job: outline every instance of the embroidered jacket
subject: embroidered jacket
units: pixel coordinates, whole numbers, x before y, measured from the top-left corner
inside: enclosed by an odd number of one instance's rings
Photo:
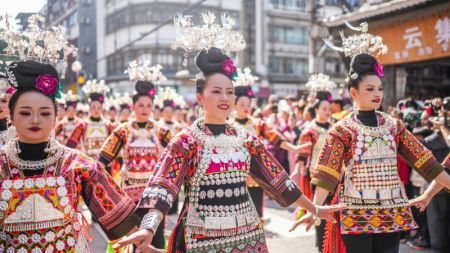
[[[80,118],[75,118],[72,120],[68,120],[67,116],[64,119],[58,122],[55,126],[55,135],[56,139],[62,144],[65,144],[68,139],[78,123],[80,122]]]
[[[25,176],[20,168],[9,162],[4,154],[0,153],[0,193],[1,197],[0,202],[0,252],[91,252],[83,232],[82,213],[77,207],[81,197],[89,208],[108,237],[112,240],[117,239],[127,234],[136,224],[139,218],[134,214],[135,204],[110,178],[103,168],[92,159],[79,151],[64,147],[64,154],[58,161],[44,169],[43,174],[29,177]]]
[[[172,137],[172,133],[167,129],[156,124],[152,121],[148,121],[145,128],[140,129],[135,121],[131,121],[123,123],[116,128],[106,141],[103,146],[97,160],[106,166],[108,165],[119,155],[120,151],[123,151],[124,164],[122,178],[122,187],[133,200],[137,202],[142,194],[147,182],[156,166],[156,164],[163,147],[166,147]]]
[[[314,171],[314,176],[312,183],[332,192],[344,176],[343,190],[339,193],[340,201],[348,205],[349,209],[341,211],[341,232],[345,234],[372,233],[386,233],[412,229],[417,227],[413,219],[406,194],[397,169],[397,154],[401,155],[410,166],[428,181],[432,180],[443,170],[443,166],[438,163],[431,153],[407,130],[402,122],[394,119],[385,113],[377,112],[379,127],[368,127],[359,122],[354,113],[352,113],[332,127],[327,136]]]
[[[177,224],[171,236],[168,252],[225,252],[225,247],[227,252],[267,252],[262,226],[255,208],[250,198],[246,184],[247,176],[251,175],[262,188],[279,203],[284,206],[288,206],[300,197],[301,193],[278,162],[266,150],[260,140],[241,128],[234,126],[227,125],[225,133],[214,137],[211,132],[202,122],[197,121],[189,128],[183,130],[174,137],[162,154],[153,175],[150,179],[139,204],[139,208],[157,209],[164,214],[168,212],[183,184],[188,195]]]
[[[82,147],[82,151],[89,155],[89,156],[94,157],[98,155],[104,142],[112,131],[112,126],[101,117],[100,121],[94,121],[90,119],[85,120],[78,123],[67,141],[66,145],[71,148],[75,148],[80,142]]]
[[[279,132],[275,129],[271,127],[264,121],[260,119],[249,117],[245,125],[243,125],[236,121],[236,123],[240,125],[250,133],[262,140],[266,141],[270,143],[275,146],[279,147],[284,140],[285,142],[285,137]],[[252,179],[252,177],[248,177],[247,184],[250,187],[259,187],[255,180]]]

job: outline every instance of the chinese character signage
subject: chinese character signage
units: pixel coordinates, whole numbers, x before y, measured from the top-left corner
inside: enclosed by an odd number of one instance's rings
[[[388,54],[379,57],[379,61],[383,64],[395,64],[411,62],[428,60],[445,57],[450,57],[450,25],[449,10],[440,13],[422,17],[393,25],[370,29],[370,33],[381,36],[384,44],[388,45]]]

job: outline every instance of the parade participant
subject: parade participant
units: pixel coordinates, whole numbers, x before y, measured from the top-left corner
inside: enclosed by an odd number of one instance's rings
[[[252,106],[252,100],[254,96],[251,86],[255,84],[257,77],[253,76],[250,69],[247,68],[242,71],[238,68],[238,76],[234,82],[236,99],[235,104],[235,113],[234,121],[249,132],[257,137],[261,140],[265,140],[288,151],[299,152],[312,144],[305,142],[303,146],[297,146],[289,143],[281,133],[270,127],[264,121],[251,116]],[[251,198],[261,219],[263,216],[263,202],[264,196],[263,191],[252,177],[248,177],[247,184]]]
[[[161,117],[158,123],[168,129],[175,134],[181,131],[182,127],[178,122],[174,120],[174,111],[176,107],[175,99],[178,95],[174,89],[168,87],[166,88],[161,88],[158,92],[159,106],[161,109]]]
[[[300,144],[307,143],[312,143],[312,145],[304,149],[298,155],[294,172],[292,177],[297,178],[293,175],[298,175],[300,179],[298,183],[300,189],[311,201],[314,195],[311,186],[311,176],[314,172],[315,164],[316,164],[326,136],[331,126],[330,120],[331,118],[331,91],[337,86],[334,82],[330,80],[329,76],[321,73],[311,75],[306,85],[306,86],[310,91],[310,95],[313,96],[315,101],[313,105],[315,116],[313,120],[306,124],[300,135],[298,143]],[[316,247],[318,247],[320,252],[322,252],[322,245],[325,225],[323,222],[320,226],[316,227]],[[296,210],[298,218],[300,214],[297,212],[303,213],[303,210]],[[332,199],[328,199],[324,204],[329,204]]]
[[[340,211],[340,224],[328,224],[323,252],[373,252],[382,253],[399,252],[400,231],[414,230],[417,226],[412,216],[405,190],[400,178],[397,167],[397,154],[401,155],[418,173],[428,181],[435,181],[446,186],[450,185],[450,177],[432,155],[405,127],[403,122],[377,110],[380,106],[383,98],[383,87],[381,79],[383,75],[382,66],[372,54],[385,53],[388,49],[382,44],[381,38],[367,34],[367,23],[363,23],[357,30],[363,34],[355,35],[345,39],[341,48],[336,48],[352,58],[348,75],[348,88],[356,110],[336,123],[329,131],[314,171],[312,182],[316,186],[314,200],[314,204],[323,204],[329,193],[336,191],[335,201],[348,205],[348,209]],[[308,222],[308,229],[318,220],[311,214],[306,214],[299,222]]]
[[[7,79],[5,75],[0,74],[0,148],[5,145],[10,135],[14,136],[15,132],[13,128],[9,129],[10,127],[9,116],[10,114],[8,106],[9,100],[14,92],[15,92],[15,88],[10,86]]]
[[[159,159],[158,165],[143,194],[138,207],[149,210],[142,221],[140,230],[116,243],[115,248],[134,242],[140,249],[150,243],[157,226],[169,210],[180,188],[184,185],[187,195],[181,214],[169,241],[168,252],[267,252],[263,229],[245,184],[249,172],[266,192],[270,193],[283,207],[295,203],[320,216],[328,218],[330,212],[340,207],[315,207],[308,199],[304,197],[277,161],[268,153],[261,142],[255,137],[236,125],[227,123],[226,120],[233,110],[235,99],[232,79],[236,72],[233,60],[221,51],[237,52],[245,46],[242,36],[232,31],[231,19],[223,16],[224,27],[213,24],[214,16],[210,13],[205,13],[201,16],[207,25],[200,27],[191,27],[191,20],[179,15],[175,22],[182,22],[184,30],[183,34],[190,38],[176,40],[191,49],[200,51],[194,61],[204,77],[197,80],[197,99],[204,112],[204,118],[197,119],[189,128],[183,130],[174,137]],[[221,39],[226,48],[221,49],[211,46],[204,49],[205,43],[197,44],[194,37],[203,39],[212,43]]]
[[[119,117],[120,123],[123,123],[128,121],[131,115],[132,109],[131,105],[133,104],[132,98],[131,97],[128,93],[124,93],[124,94],[118,97],[117,100],[118,105],[120,109],[119,110]]]
[[[121,186],[134,202],[138,202],[155,167],[162,150],[169,142],[172,137],[171,132],[149,118],[153,107],[153,100],[157,91],[154,85],[164,79],[160,67],[151,67],[146,63],[139,63],[135,61],[130,63],[127,71],[130,77],[130,80],[135,82],[135,92],[132,99],[135,113],[135,117],[129,121],[121,124],[114,130],[105,142],[97,159],[101,163],[107,166],[123,151],[124,164],[121,174]],[[164,246],[164,225],[163,221],[154,236],[153,246],[161,248]]]
[[[9,45],[7,53],[14,54],[17,50],[24,59],[10,63],[6,71],[9,82],[17,90],[9,101],[9,107],[12,125],[16,128],[17,138],[10,139],[4,148],[0,152],[0,232],[0,252],[92,252],[82,231],[83,226],[79,219],[80,213],[76,206],[80,199],[84,199],[92,212],[97,218],[102,229],[110,239],[117,239],[129,232],[135,225],[137,218],[133,211],[135,206],[131,199],[115,185],[101,166],[83,153],[66,147],[49,137],[55,123],[57,107],[55,99],[60,97],[61,84],[56,69],[51,65],[57,62],[61,54],[65,56],[76,51],[73,46],[69,46],[64,39],[65,30],[61,27],[54,27],[50,30],[41,30],[38,25],[38,21],[44,21],[43,17],[33,14],[28,20],[28,28],[23,34],[8,26],[0,36]],[[40,50],[33,54],[33,48],[38,46]],[[21,51],[25,42],[27,51]]]
[[[56,138],[60,143],[64,144],[71,134],[75,127],[80,121],[76,114],[76,108],[78,104],[79,100],[79,96],[75,94],[70,90],[67,93],[62,95],[62,99],[65,105],[66,111],[66,117],[62,120],[57,123],[55,127],[55,134]]]
[[[83,91],[88,98],[89,106],[89,114],[88,118],[83,120],[78,123],[67,141],[66,145],[69,147],[74,148],[79,144],[81,144],[82,148],[81,150],[91,157],[96,157],[100,152],[102,145],[113,129],[107,120],[104,119],[102,115],[103,111],[103,105],[106,95],[110,90],[103,80],[99,82],[96,80],[90,80],[83,86]]]
[[[117,118],[118,110],[117,97],[119,96],[115,95],[117,96],[110,96],[106,98],[104,104],[104,108],[106,108],[106,113],[108,122],[112,130],[113,129],[114,129],[120,124]]]

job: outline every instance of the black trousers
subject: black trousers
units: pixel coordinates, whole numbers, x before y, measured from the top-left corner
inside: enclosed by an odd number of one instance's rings
[[[446,192],[441,192],[434,197],[431,201],[427,209],[428,226],[429,230],[431,248],[439,252],[450,252],[450,194]]]
[[[263,190],[259,187],[248,187],[250,195],[251,198],[254,204],[260,218],[264,217],[263,216],[263,208],[264,194]]]
[[[343,234],[342,238],[346,248],[347,253],[399,253],[400,233],[396,233],[370,234],[361,234],[353,235]]]

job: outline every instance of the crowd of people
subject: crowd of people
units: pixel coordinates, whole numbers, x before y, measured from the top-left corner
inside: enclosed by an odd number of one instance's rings
[[[420,101],[406,98],[383,112],[383,69],[376,57],[377,53],[386,53],[385,46],[376,38],[364,31],[362,38],[355,35],[342,45],[342,52],[351,59],[346,88],[341,88],[338,97],[331,96],[337,85],[324,73],[311,75],[307,84],[310,92],[303,97],[273,95],[261,104],[252,87],[258,81],[250,69],[238,69],[231,57],[246,47],[243,37],[232,29],[232,20],[224,16],[222,26],[214,24],[215,16],[206,12],[202,16],[205,25],[195,26],[190,17],[180,15],[175,18],[176,27],[182,30],[174,46],[196,54],[194,61],[200,72],[196,81],[196,102],[188,103],[173,89],[160,87],[166,79],[162,67],[137,60],[130,63],[126,72],[134,89],[132,94],[113,94],[105,81],[90,80],[82,87],[84,98],[70,92],[64,93],[55,64],[77,51],[65,41],[62,29],[43,30],[37,25],[41,18],[30,16],[30,29],[22,34],[7,25],[0,38],[8,44],[8,53],[21,55],[22,59],[11,62],[0,80],[1,149],[0,154],[0,252],[90,252],[87,209],[111,241],[106,252],[268,252],[264,231],[264,193],[284,207],[297,206],[291,231],[305,223],[307,230],[316,226],[316,244],[320,252],[368,252],[379,253],[398,252],[401,239],[415,249],[432,248],[446,253],[449,249],[450,223],[449,199],[450,177],[446,168],[450,167],[448,117],[450,98]],[[178,214],[178,220],[169,238],[164,237],[166,214]],[[368,36],[374,37],[373,44],[358,40]],[[177,198],[182,191],[185,195],[183,203]]]

